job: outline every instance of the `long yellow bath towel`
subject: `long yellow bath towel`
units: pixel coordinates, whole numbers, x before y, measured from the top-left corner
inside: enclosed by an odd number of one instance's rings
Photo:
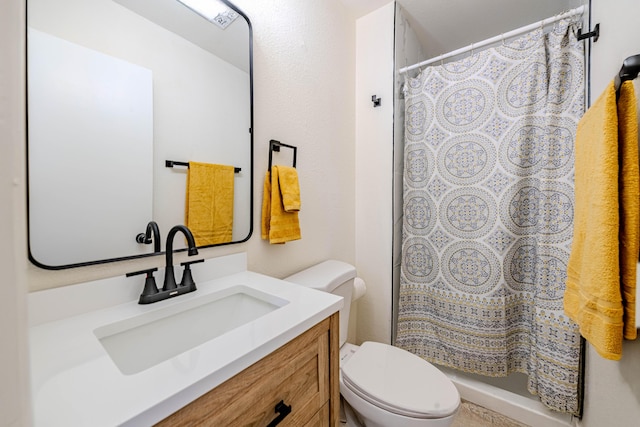
[[[621,206],[620,213],[620,260],[622,300],[624,312],[623,319],[624,326],[623,337],[630,340],[637,339],[636,318],[636,272],[639,255],[640,237],[640,174],[639,167],[637,105],[633,83],[628,81],[623,83],[620,92],[620,97],[617,104],[618,111],[619,144],[620,158],[620,199]]]
[[[202,246],[232,242],[234,191],[234,166],[189,162],[187,181],[185,219],[185,223],[193,234],[197,245]]]
[[[613,81],[579,122],[576,135],[575,160],[575,206],[573,242],[567,269],[567,280],[564,302],[565,313],[579,325],[581,334],[590,342],[602,357],[613,360],[621,359],[623,336],[632,338],[631,329],[635,330],[635,273],[638,256],[638,181],[637,119],[635,115],[635,95],[629,81],[622,86],[620,100],[617,105]],[[625,327],[625,321],[631,322]]]
[[[261,222],[262,226],[261,238],[275,244],[301,239],[301,233],[299,223],[298,212],[300,208],[300,199],[297,173],[294,168],[282,166],[273,166],[271,172],[267,171],[263,188],[263,198]],[[286,208],[283,199],[288,199]]]

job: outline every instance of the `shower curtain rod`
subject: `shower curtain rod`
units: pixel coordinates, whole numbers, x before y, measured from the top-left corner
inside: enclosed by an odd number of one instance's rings
[[[410,66],[405,67],[400,69],[398,73],[402,74],[429,64],[453,57],[457,55],[471,51],[475,49],[484,47],[491,44],[502,41],[509,38],[521,35],[540,27],[557,22],[563,19],[583,14],[586,6],[581,6],[566,12],[537,22],[482,41],[453,51],[421,62]]]

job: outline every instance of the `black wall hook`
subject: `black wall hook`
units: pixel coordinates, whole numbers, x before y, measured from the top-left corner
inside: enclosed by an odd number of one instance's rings
[[[379,107],[381,104],[381,98],[377,97],[376,95],[372,95],[371,99],[373,103],[374,108],[377,107]]]
[[[592,37],[594,42],[597,42],[599,38],[600,28],[600,23],[596,24],[593,31],[582,34],[581,29],[578,30],[577,39],[578,40],[583,40]]]

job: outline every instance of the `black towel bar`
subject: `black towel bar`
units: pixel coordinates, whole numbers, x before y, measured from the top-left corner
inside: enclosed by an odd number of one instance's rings
[[[170,160],[166,160],[164,165],[168,168],[172,168],[175,166],[184,166],[189,167],[189,163],[187,162],[182,162]],[[234,172],[237,173],[241,172],[241,168],[237,167],[234,167]]]
[[[621,86],[624,81],[633,80],[637,77],[640,72],[640,54],[632,56],[625,59],[619,73],[615,76],[614,81],[615,88],[617,96],[619,96],[619,91]]]
[[[289,148],[293,150],[293,160],[292,164],[294,168],[296,167],[297,153],[297,147],[290,145],[285,144],[280,142],[276,140],[270,140],[269,153],[269,161],[268,170],[271,171],[272,165],[272,155],[273,151],[280,152],[280,147],[284,147]]]

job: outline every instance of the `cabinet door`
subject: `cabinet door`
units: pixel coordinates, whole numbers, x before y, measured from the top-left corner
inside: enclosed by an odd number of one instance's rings
[[[159,423],[160,426],[266,426],[278,416],[275,409],[280,401],[291,408],[291,412],[278,423],[278,427],[311,425],[329,425],[329,400],[331,396],[329,351],[330,347],[331,325],[336,323],[332,318],[328,318],[263,359]],[[323,407],[328,412],[324,417]]]
[[[330,406],[327,402],[303,427],[325,427],[329,425],[329,420],[330,420],[329,416]]]

